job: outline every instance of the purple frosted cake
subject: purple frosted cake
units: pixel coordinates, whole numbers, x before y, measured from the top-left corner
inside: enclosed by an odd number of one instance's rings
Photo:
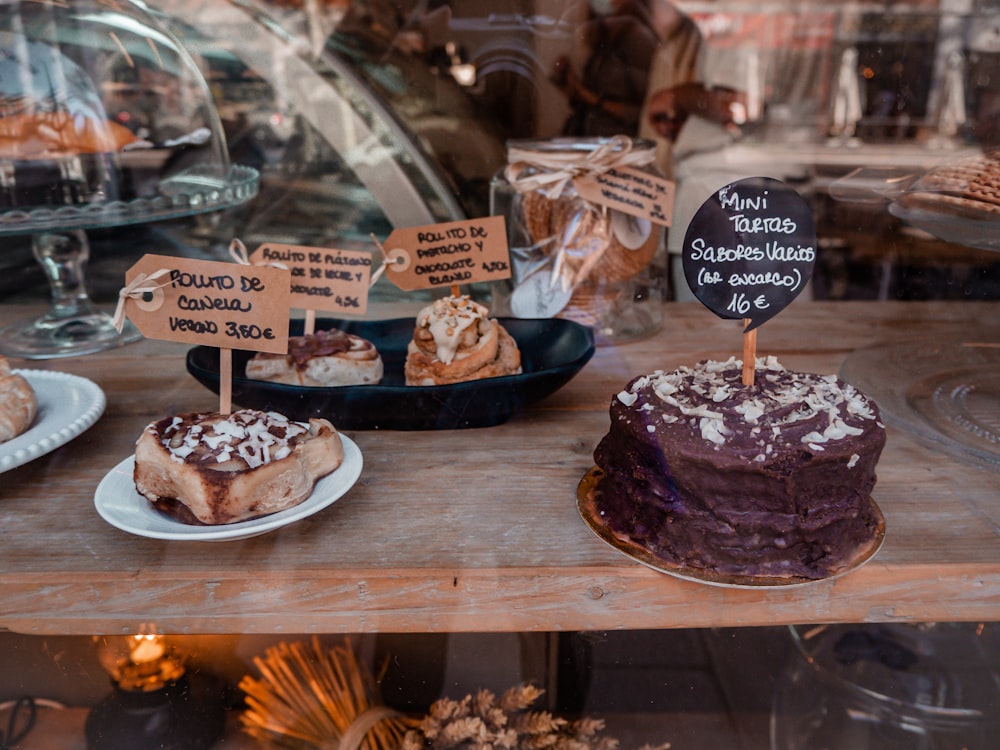
[[[836,377],[790,372],[771,357],[757,360],[754,386],[742,385],[742,362],[733,359],[637,377],[610,401],[611,428],[594,451],[599,480],[591,500],[600,523],[619,537],[648,551],[668,565],[721,576],[819,579],[840,573],[871,553],[883,531],[881,515],[871,498],[876,466],[886,439],[875,402]]]

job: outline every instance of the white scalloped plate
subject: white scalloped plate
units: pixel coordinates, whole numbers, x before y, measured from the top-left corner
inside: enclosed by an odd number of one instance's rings
[[[345,458],[337,469],[317,482],[311,495],[302,503],[282,511],[251,520],[222,525],[196,525],[183,523],[153,508],[146,498],[136,491],[133,477],[134,457],[130,456],[118,464],[102,479],[95,492],[95,507],[103,519],[116,528],[140,536],[157,539],[192,541],[231,541],[258,536],[310,516],[327,507],[346,493],[359,478],[363,464],[362,452],[353,441],[341,434]]]
[[[68,373],[54,371],[14,369],[15,373],[22,375],[34,389],[38,402],[38,412],[32,426],[22,434],[0,445],[0,472],[6,472],[48,453],[74,439],[94,424],[103,413],[106,405],[106,397],[101,388],[88,379]]]

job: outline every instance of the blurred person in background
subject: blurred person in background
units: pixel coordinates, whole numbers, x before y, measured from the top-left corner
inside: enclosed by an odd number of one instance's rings
[[[564,135],[597,136],[636,135],[674,142],[691,114],[726,125],[733,120],[733,104],[740,102],[740,94],[730,89],[710,88],[700,82],[701,59],[704,51],[703,38],[695,22],[668,0],[589,0],[588,20],[576,29],[573,54],[560,57],[555,66],[553,78],[567,95],[573,111],[564,128]],[[669,159],[663,158],[660,165],[669,173]]]
[[[571,55],[561,56],[555,63],[552,79],[567,96],[572,111],[563,128],[563,136],[594,136],[637,135],[642,107],[647,91],[650,70],[661,39],[641,15],[627,11],[623,1],[602,2],[590,0],[586,21],[575,29]]]
[[[669,262],[667,272],[671,298],[679,302],[695,299],[683,274],[682,251],[687,225],[707,197],[720,187],[744,176],[727,169],[705,164],[702,155],[716,155],[739,137],[737,124],[746,118],[746,97],[741,91],[709,76],[707,70],[710,66],[703,38],[694,22],[667,0],[632,0],[633,4],[648,14],[648,21],[662,40],[653,62],[639,126],[639,135],[653,139],[657,145],[657,163],[663,172],[675,181],[676,188],[672,223],[667,232],[666,247]]]
[[[668,0],[589,0],[589,19],[577,29],[573,55],[559,59],[553,77],[571,101],[572,112],[563,130],[564,135],[593,136],[627,135],[648,138],[655,141],[659,168],[677,183],[673,225],[668,229],[667,249],[670,256],[669,283],[673,299],[692,299],[681,269],[682,242],[688,222],[708,194],[739,175],[709,170],[702,175],[692,167],[698,163],[697,156],[724,148],[738,137],[737,124],[746,116],[745,96],[734,87],[706,84],[707,55],[703,37],[694,20]]]

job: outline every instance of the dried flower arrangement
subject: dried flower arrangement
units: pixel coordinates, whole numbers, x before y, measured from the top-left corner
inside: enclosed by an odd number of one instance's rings
[[[311,643],[280,644],[267,650],[265,658],[253,660],[263,676],[260,680],[245,676],[238,686],[247,694],[247,709],[240,718],[245,732],[261,741],[265,747],[287,750],[617,750],[618,740],[601,735],[605,721],[595,718],[565,719],[531,707],[545,691],[527,683],[510,688],[498,698],[486,689],[457,701],[445,697],[433,703],[427,715],[419,720],[408,718],[378,703],[377,680],[359,666],[349,641],[343,646],[325,650],[315,637]],[[647,745],[639,750],[667,750],[669,743],[654,747]]]
[[[599,735],[604,728],[604,720],[586,717],[572,721],[554,716],[547,711],[529,710],[544,691],[532,685],[521,685],[509,689],[497,700],[493,692],[482,690],[459,701],[446,698],[436,701],[416,728],[407,732],[400,750],[616,750],[619,744],[616,739]],[[642,750],[666,750],[668,744],[654,748],[647,746]]]

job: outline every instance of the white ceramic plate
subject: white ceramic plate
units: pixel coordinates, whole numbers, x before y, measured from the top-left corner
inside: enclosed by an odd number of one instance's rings
[[[211,526],[186,524],[175,520],[153,508],[147,500],[136,491],[133,479],[134,456],[123,460],[102,479],[95,492],[95,507],[103,519],[113,526],[130,533],[154,539],[201,541],[227,541],[244,539],[263,534],[305,518],[327,507],[346,493],[359,478],[363,464],[362,454],[354,442],[341,434],[345,458],[339,468],[317,482],[311,495],[299,505],[264,517],[230,524]]]
[[[4,472],[24,464],[50,452],[72,440],[93,425],[103,413],[106,405],[105,395],[101,388],[88,379],[67,373],[52,371],[14,369],[15,373],[22,375],[34,389],[38,402],[38,412],[32,426],[24,433],[0,445],[0,472]]]

